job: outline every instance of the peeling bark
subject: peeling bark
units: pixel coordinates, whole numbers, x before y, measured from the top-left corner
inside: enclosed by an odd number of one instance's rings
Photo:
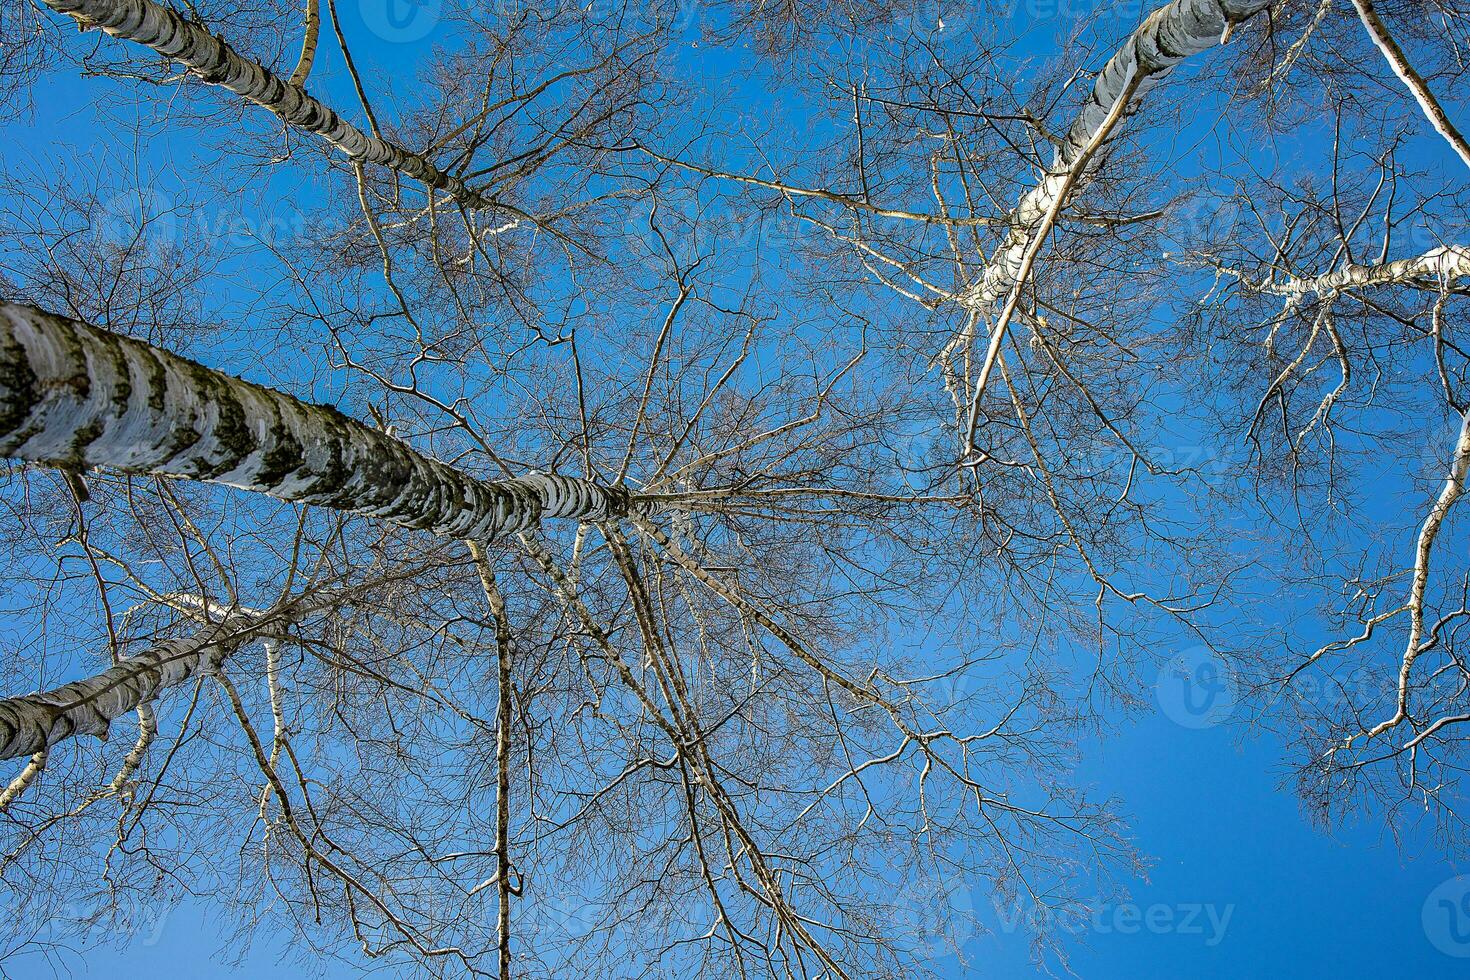
[[[1186,58],[1225,42],[1232,27],[1266,8],[1271,0],[1178,0],[1152,12],[1099,72],[1093,89],[1056,152],[1052,166],[1039,183],[1022,197],[1009,217],[1009,232],[992,254],[982,277],[961,300],[967,307],[985,312],[1011,290],[1020,275],[1027,247],[1038,228],[1059,197],[1079,191],[1104,162],[1111,139],[1104,140],[1074,180],[1073,170],[1130,84],[1134,85],[1132,98],[1142,100]]]
[[[382,165],[447,194],[468,209],[508,208],[467,186],[460,178],[447,174],[422,155],[362,132],[298,85],[289,84],[258,63],[244,57],[200,25],[151,0],[42,0],[51,10],[74,17],[83,27],[96,27],[114,37],[144,45],[165,58],[182,64],[205,83],[221,86],[280,117],[287,124],[323,138],[355,163]],[[315,49],[314,37],[309,30],[300,65],[310,65],[306,48]]]
[[[536,526],[543,517],[606,520],[660,509],[655,500],[587,480],[534,472],[512,479],[485,482],[418,453],[399,440],[352,420],[330,407],[313,405],[208,368],[136,340],[22,305],[0,301],[0,455],[74,469],[90,467],[210,481],[291,501],[352,512],[397,525],[464,540],[487,541]]]

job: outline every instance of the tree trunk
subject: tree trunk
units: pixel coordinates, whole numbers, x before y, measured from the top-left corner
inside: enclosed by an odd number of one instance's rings
[[[1413,283],[1417,281],[1442,284],[1470,275],[1470,249],[1462,246],[1440,246],[1420,255],[1372,265],[1349,263],[1321,276],[1309,278],[1291,278],[1268,285],[1266,291],[1297,298],[1312,294],[1321,294],[1362,287]]]
[[[1426,80],[1417,72],[1393,37],[1384,21],[1379,17],[1370,0],[1351,0],[1366,31],[1393,71],[1409,91],[1436,132],[1442,136],[1466,166],[1470,168],[1470,144],[1449,119],[1442,106],[1430,89]]]
[[[1142,100],[1184,59],[1223,42],[1234,25],[1265,9],[1270,0],[1176,0],[1150,14],[1098,74],[1093,90],[1057,150],[1051,168],[1038,185],[1024,195],[1010,215],[1008,235],[995,250],[980,281],[974,285],[964,299],[965,305],[983,312],[1008,293],[1017,280],[1029,242],[1058,197],[1082,189],[1089,175],[1104,163],[1112,136],[1100,145],[1082,172],[1072,180],[1072,170],[1134,78],[1133,98]]]
[[[461,179],[443,172],[424,156],[362,132],[299,86],[287,83],[259,64],[240,55],[224,41],[169,8],[147,0],[42,0],[50,9],[76,18],[84,28],[94,26],[112,36],[142,44],[165,58],[183,64],[204,82],[222,87],[275,114],[291,126],[322,137],[356,163],[382,165],[450,195],[456,202],[472,210],[504,207],[465,185]]]
[[[658,509],[655,500],[587,480],[533,472],[515,479],[482,481],[419,454],[402,442],[339,413],[224,374],[133,339],[23,305],[0,301],[0,455],[74,469],[96,466],[124,472],[164,475],[215,482],[288,500],[333,508],[457,539],[485,541],[535,526],[544,517],[604,520]]]
[[[39,753],[58,742],[76,735],[93,735],[106,739],[111,722],[153,699],[166,689],[182,684],[232,653],[263,617],[257,614],[237,613],[194,636],[168,640],[91,677],[49,691],[0,700],[0,760]]]

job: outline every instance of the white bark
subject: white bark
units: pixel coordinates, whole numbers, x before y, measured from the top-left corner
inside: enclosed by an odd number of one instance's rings
[[[105,739],[112,721],[155,699],[160,693],[210,669],[236,649],[262,616],[240,613],[194,636],[165,641],[96,675],[44,692],[0,700],[0,760],[41,753],[54,744],[75,735],[93,735]]]
[[[1348,263],[1328,273],[1313,277],[1284,277],[1253,286],[1261,291],[1300,300],[1313,295],[1320,295],[1358,288],[1423,282],[1442,286],[1458,279],[1470,276],[1470,248],[1457,245],[1436,247],[1420,255],[1372,265]]]
[[[1347,264],[1332,272],[1311,280],[1293,282],[1293,287],[1299,290],[1319,293],[1360,287],[1411,282],[1415,280],[1428,280],[1443,284],[1470,275],[1470,249],[1462,246],[1442,246],[1418,256],[1372,265]]]
[[[1056,152],[1052,166],[1037,186],[1028,191],[1009,215],[1009,233],[992,254],[980,280],[961,299],[967,307],[985,312],[1013,288],[1021,272],[1028,246],[1048,212],[1058,207],[1058,199],[1078,192],[1105,160],[1111,137],[1104,140],[1076,176],[1072,171],[1136,77],[1132,98],[1141,101],[1186,58],[1224,42],[1233,26],[1263,10],[1271,0],[1177,0],[1152,12],[1099,72],[1093,89]]]
[[[975,440],[982,400],[991,374],[998,361],[1009,323],[1018,306],[1025,282],[1046,238],[1077,179],[1087,170],[1093,157],[1109,137],[1137,88],[1137,82],[1129,77],[1109,113],[1061,179],[1052,200],[1037,226],[1032,231],[1000,315],[992,329],[989,343],[979,376],[971,391],[964,445],[967,454],[977,450]]]
[[[0,302],[0,455],[75,469],[91,467],[205,480],[299,502],[353,512],[390,523],[463,540],[486,541],[535,526],[545,517],[605,520],[659,509],[655,500],[587,480],[534,472],[512,480],[482,481],[416,452],[399,440],[347,418],[333,408],[317,406],[219,372],[141,342],[19,304]]]
[[[43,748],[34,754],[20,774],[13,778],[3,791],[0,791],[0,813],[4,812],[12,802],[25,792],[44,768],[48,760],[49,751]]]
[[[149,0],[41,0],[50,9],[76,18],[83,26],[95,26],[112,36],[141,44],[165,58],[181,63],[205,83],[218,85],[271,112],[290,125],[323,138],[355,163],[382,165],[450,195],[457,202],[470,209],[498,208],[503,206],[469,187],[459,178],[445,173],[422,155],[364,133],[297,85],[287,83],[259,64],[238,54],[224,41],[169,8]],[[313,34],[308,33],[309,48],[315,47]],[[310,65],[304,49],[302,65]]]
[[[1425,80],[1414,68],[1389,31],[1387,25],[1377,14],[1370,0],[1351,0],[1366,31],[1395,74],[1409,91],[1434,129],[1444,138],[1466,166],[1470,168],[1470,145],[1450,120]]]
[[[1425,600],[1434,544],[1450,511],[1464,494],[1470,470],[1470,415],[1466,415],[1462,421],[1447,475],[1440,493],[1421,526],[1416,545],[1413,573],[1407,605],[1410,615],[1410,630],[1399,672],[1395,713],[1366,732],[1366,737],[1371,739],[1404,721],[1408,716],[1409,687],[1414,663],[1424,650],[1425,636]]]
[[[299,87],[303,86],[313,66],[319,37],[320,19],[319,0],[307,0],[304,10],[304,30],[302,48],[297,64],[288,81],[288,85]]]

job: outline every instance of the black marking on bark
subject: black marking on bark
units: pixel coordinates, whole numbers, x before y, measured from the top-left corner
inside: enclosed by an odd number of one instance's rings
[[[30,414],[37,400],[35,387],[37,378],[28,361],[23,347],[6,332],[0,335],[0,439],[13,433]]]
[[[8,329],[0,330],[0,412],[6,425],[0,432],[0,453],[73,468],[91,464],[134,472],[218,480],[233,472],[235,486],[273,493],[286,499],[357,512],[407,527],[429,529],[448,536],[494,536],[532,526],[548,513],[547,497],[556,499],[556,516],[614,516],[629,509],[628,492],[558,477],[487,482],[419,454],[405,444],[354,421],[331,406],[313,406],[85,323],[10,304],[0,304]],[[44,372],[29,355],[17,331],[35,330],[45,342]],[[71,376],[78,368],[91,373],[84,388],[94,394],[78,404]],[[38,434],[47,448],[23,449]],[[67,362],[70,349],[80,352],[80,364]]]
[[[133,389],[129,367],[127,360],[119,353],[117,357],[118,373],[116,377],[112,395],[112,401],[115,413],[120,417],[126,414],[129,408]]]
[[[192,448],[202,438],[202,434],[195,428],[197,417],[191,419],[186,423],[176,426],[164,446],[164,458],[159,461],[159,465],[166,464]]]
[[[67,388],[73,391],[78,401],[85,402],[91,395],[91,381],[88,372],[85,350],[80,338],[75,332],[68,329],[61,329],[53,332],[65,350],[66,362],[74,368],[73,373],[56,383],[59,387]],[[66,322],[51,314],[38,311],[43,322],[50,324],[63,324]]]
[[[602,494],[607,517],[623,517],[632,512],[632,495],[626,486],[619,484],[614,486],[605,486],[597,488]]]
[[[1167,58],[1177,62],[1182,60],[1188,56],[1188,51],[1176,51],[1168,47],[1168,39],[1163,30],[1156,30],[1155,35],[1155,48]],[[1138,61],[1142,70],[1140,74],[1149,75],[1157,74],[1169,67],[1167,62],[1152,64],[1139,54]]]
[[[209,399],[216,407],[216,420],[212,433],[222,453],[212,464],[201,470],[201,475],[208,480],[239,467],[257,449],[257,440],[246,420],[246,413],[228,382],[211,374],[208,370],[200,367],[196,379],[202,390],[209,393]]]
[[[113,386],[110,398],[113,413],[119,417],[125,415],[129,407],[132,391],[131,376],[129,362],[120,338],[109,335],[100,335],[95,338],[94,351],[97,355],[108,359],[111,365]]]
[[[99,419],[92,419],[76,429],[69,452],[62,461],[74,468],[80,468],[86,465],[85,450],[103,434],[105,426],[103,421]]]
[[[328,431],[325,443],[327,457],[310,489],[311,494],[319,498],[319,502],[331,506],[337,506],[350,500],[352,495],[339,493],[351,478],[351,469],[346,464],[343,457],[343,447],[348,435],[338,420],[344,418],[333,409],[317,406],[317,411],[325,415],[324,426]]]
[[[290,429],[285,423],[279,407],[272,403],[271,407],[275,417],[267,436],[267,448],[262,457],[261,465],[255,479],[263,486],[274,487],[284,482],[286,477],[303,466],[305,462],[303,448]]]
[[[166,398],[168,389],[167,372],[163,361],[152,348],[144,346],[143,352],[148,371],[148,406],[156,412],[162,413],[166,407]]]

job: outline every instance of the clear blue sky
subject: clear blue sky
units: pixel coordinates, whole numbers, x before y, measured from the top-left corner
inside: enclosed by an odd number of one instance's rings
[[[1186,655],[1179,661],[1186,678],[1165,672],[1155,704],[1107,739],[1087,746],[1080,779],[1126,802],[1136,840],[1155,862],[1146,880],[1133,882],[1131,903],[1105,908],[1068,943],[1071,969],[1087,978],[1326,976],[1330,977],[1470,977],[1470,898],[1470,878],[1462,889],[1452,880],[1463,871],[1438,854],[1425,827],[1410,826],[1394,841],[1375,823],[1327,833],[1309,824],[1292,792],[1282,747],[1270,734],[1254,732],[1228,711],[1228,692],[1216,689],[1209,665]],[[279,965],[280,948],[267,936],[234,967],[220,964],[226,930],[205,908],[186,906],[141,911],[135,941],[122,951],[104,944],[81,957],[65,956],[58,964],[80,975],[147,975],[260,978],[296,974],[297,965]],[[1025,931],[1015,928],[1014,910],[994,909],[985,893],[958,886],[915,923],[961,940],[969,961],[967,969],[952,957],[935,954],[945,976],[1032,977]],[[53,76],[33,118],[0,129],[0,161],[9,166],[44,157],[55,146],[105,147],[111,118],[94,113],[90,101],[111,82]],[[403,7],[392,16],[357,0],[340,4],[360,57],[391,74],[413,64],[436,39],[436,26]],[[197,164],[194,146],[157,142],[146,150],[152,164],[174,164],[185,179]],[[343,107],[351,104],[324,39],[324,86]],[[52,965],[33,957],[10,965],[11,975],[24,978],[53,976]],[[322,964],[327,977],[361,976],[361,966]],[[691,48],[685,55],[694,70],[709,62]],[[1051,44],[1053,27],[1036,31],[1036,45]]]
[[[1156,861],[1147,881],[1134,884],[1131,906],[1110,907],[1080,930],[1071,946],[1071,969],[1082,978],[1141,978],[1393,977],[1454,978],[1466,976],[1470,960],[1447,955],[1434,946],[1421,921],[1425,902],[1458,869],[1436,857],[1426,838],[1412,833],[1398,845],[1373,827],[1328,836],[1307,825],[1293,796],[1278,785],[1281,748],[1268,739],[1238,744],[1241,733],[1225,725],[1193,730],[1173,722],[1160,708],[1091,752],[1086,768],[1096,785],[1129,801],[1137,838]],[[139,914],[139,940],[125,950],[93,948],[82,963],[70,957],[78,972],[109,976],[144,975],[157,968],[191,977],[268,978],[296,973],[295,964],[280,965],[280,948],[255,948],[236,969],[215,963],[225,930],[202,909],[186,907]],[[992,909],[984,892],[938,899],[915,919],[923,929],[964,939],[967,967],[945,952],[938,964],[946,977],[1028,977],[1041,975],[1029,965],[1025,933],[1005,930],[1016,916]],[[1432,934],[1460,953],[1470,944],[1470,932],[1456,945],[1450,932],[1435,930]],[[15,973],[19,977],[50,977],[50,970],[33,961]],[[359,977],[354,966],[325,965],[326,977]],[[946,945],[937,937],[932,946],[941,953]]]

